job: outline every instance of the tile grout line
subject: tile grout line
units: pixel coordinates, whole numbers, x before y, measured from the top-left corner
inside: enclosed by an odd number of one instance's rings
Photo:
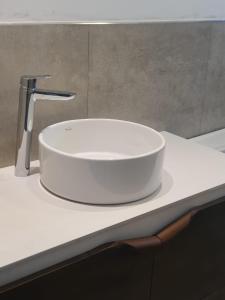
[[[89,75],[90,67],[90,25],[88,25],[88,61],[87,76],[87,96],[86,94],[87,100],[86,116],[88,119],[89,115],[89,83],[90,79]]]
[[[208,81],[209,63],[210,58],[212,50],[212,42],[213,28],[213,24],[210,24],[210,34],[209,47],[208,51],[206,67],[205,76],[205,91],[203,93],[201,101],[201,111],[199,129],[200,134],[205,134],[202,131],[202,127],[203,119],[206,103],[206,90]]]

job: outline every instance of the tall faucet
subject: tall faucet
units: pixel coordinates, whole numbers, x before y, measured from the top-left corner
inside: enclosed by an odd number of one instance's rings
[[[19,106],[18,113],[17,135],[16,148],[15,171],[15,176],[22,177],[28,176],[30,171],[30,159],[31,145],[33,126],[34,105],[37,100],[73,100],[76,94],[71,92],[53,91],[40,89],[36,88],[36,83],[38,79],[46,79],[52,77],[49,75],[40,75],[36,76],[22,76],[20,82]]]

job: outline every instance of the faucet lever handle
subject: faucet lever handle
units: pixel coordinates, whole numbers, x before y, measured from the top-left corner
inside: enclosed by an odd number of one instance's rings
[[[22,77],[21,75],[20,82],[21,86],[25,88],[32,89],[36,88],[36,83],[38,79],[46,79],[51,78],[51,75],[23,75]]]

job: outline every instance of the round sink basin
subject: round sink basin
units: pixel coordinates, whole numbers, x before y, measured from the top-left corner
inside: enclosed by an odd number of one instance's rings
[[[51,192],[64,198],[80,202],[94,204],[114,204],[125,203],[141,199],[151,194],[160,186],[163,161],[163,157],[165,146],[165,141],[162,135],[158,132],[146,126],[139,124],[126,121],[107,119],[82,119],[63,122],[55,124],[46,128],[40,133],[39,138],[40,174],[42,184]]]

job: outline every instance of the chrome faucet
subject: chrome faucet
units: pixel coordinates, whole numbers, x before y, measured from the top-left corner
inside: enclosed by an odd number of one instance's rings
[[[33,126],[34,105],[37,100],[74,100],[76,93],[58,91],[54,91],[39,89],[36,88],[36,83],[38,79],[46,79],[52,77],[49,75],[40,75],[38,76],[22,76],[20,82],[19,106],[18,113],[17,135],[16,148],[15,171],[15,176],[22,177],[28,176],[30,171],[30,159],[31,145]]]

